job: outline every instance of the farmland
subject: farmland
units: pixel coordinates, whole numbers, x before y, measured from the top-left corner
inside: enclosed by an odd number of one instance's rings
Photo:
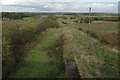
[[[3,35],[2,39],[3,49],[3,77],[14,78],[76,78],[117,78],[118,76],[118,22],[116,15],[105,15],[101,14],[99,17],[98,15],[92,15],[91,20],[91,24],[88,24],[88,18],[87,14],[79,14],[81,13],[73,14],[54,14],[50,13],[52,14],[39,14],[29,15],[28,17],[24,17],[20,19],[3,20],[2,22],[3,26],[2,27]],[[74,71],[69,67],[72,66]],[[100,16],[101,16],[104,16],[100,18]]]

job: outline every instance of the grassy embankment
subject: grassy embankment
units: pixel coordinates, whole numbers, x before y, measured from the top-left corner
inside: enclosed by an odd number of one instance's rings
[[[73,58],[76,62],[79,70],[80,75],[82,78],[86,78],[105,77],[118,77],[118,72],[117,74],[118,68],[118,53],[111,50],[111,48],[105,46],[100,43],[99,41],[92,38],[83,33],[79,30],[77,29],[81,28],[85,30],[87,30],[89,25],[87,24],[81,23],[83,24],[77,24],[72,21],[69,19],[65,19],[66,24],[63,25],[62,22],[64,20],[58,20],[61,26],[61,28],[55,29],[57,28],[49,29],[44,35],[43,41],[39,42],[40,37],[38,35],[38,43],[36,47],[29,53],[26,59],[26,64],[20,68],[15,72],[8,77],[15,78],[46,78],[51,77],[49,78],[58,77],[65,77],[64,70],[63,66],[64,66],[63,62],[60,61],[63,60],[61,61],[68,60],[73,60]],[[116,23],[109,23],[108,21],[108,24],[99,23],[91,24],[90,30],[96,31],[101,33],[102,32],[116,32],[117,28]],[[32,20],[27,19],[26,21],[18,20],[12,20],[11,23],[4,22],[4,24],[8,24],[8,25],[15,21],[16,22],[24,28],[28,24],[30,24],[31,25],[27,27],[29,28],[30,26],[34,28],[39,23],[36,23],[40,21],[38,20],[40,19]],[[64,36],[62,38],[58,38],[62,35]],[[19,23],[23,22],[22,23],[22,24]],[[63,50],[62,48],[63,46]]]

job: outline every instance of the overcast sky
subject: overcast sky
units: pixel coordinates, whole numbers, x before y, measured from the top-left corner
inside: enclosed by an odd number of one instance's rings
[[[47,12],[45,11],[50,12],[88,12],[89,7],[92,7],[92,12],[102,12],[113,13],[117,13],[118,11],[118,4],[119,0],[1,0],[2,8],[1,12],[2,11],[9,12]]]

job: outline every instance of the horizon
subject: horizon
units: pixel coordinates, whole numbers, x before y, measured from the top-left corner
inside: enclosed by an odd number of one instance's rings
[[[65,11],[63,12],[59,11],[55,12],[57,11],[54,12],[50,11],[46,12],[48,11],[36,12],[11,12],[5,11],[3,12],[14,13],[74,13],[78,14],[76,13],[80,14],[78,13],[85,14],[83,13],[88,14],[90,12],[74,12],[70,11],[72,12],[68,11],[70,12]],[[117,14],[119,13],[115,13],[103,12],[91,12],[91,14]],[[2,13],[1,11],[0,13]]]

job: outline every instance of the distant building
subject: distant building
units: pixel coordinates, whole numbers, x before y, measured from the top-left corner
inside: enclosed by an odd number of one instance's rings
[[[9,20],[9,18],[3,17],[2,20]]]

